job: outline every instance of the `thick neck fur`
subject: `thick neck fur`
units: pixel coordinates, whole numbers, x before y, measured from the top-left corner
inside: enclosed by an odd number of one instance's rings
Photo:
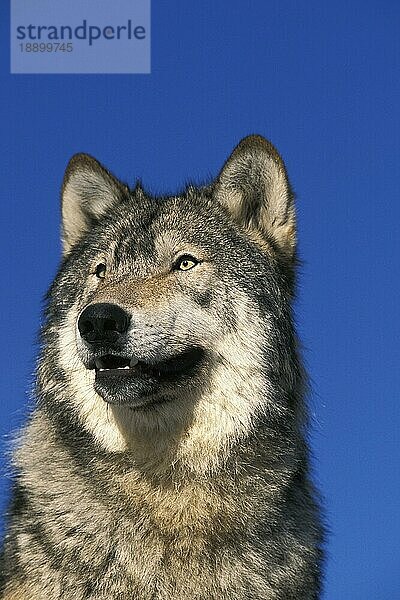
[[[96,494],[96,506],[99,500],[106,510],[109,521],[122,514],[131,523],[134,518],[134,527],[147,529],[146,522],[156,526],[162,536],[179,536],[182,544],[189,543],[193,533],[207,540],[216,535],[242,529],[257,521],[262,512],[264,520],[266,504],[274,512],[300,459],[293,444],[280,439],[261,420],[246,439],[238,440],[218,467],[203,473],[196,472],[178,458],[179,451],[175,444],[167,445],[162,457],[138,455],[137,448],[121,453],[103,452],[78,424],[69,423],[58,416],[56,429],[53,418],[51,427],[54,437],[48,437],[49,420],[45,410],[39,410],[28,427],[25,446],[16,454],[18,463],[23,464],[25,473],[30,473],[29,464],[35,455],[35,464],[31,466],[38,479],[28,481],[38,496],[45,497],[49,479],[59,492],[59,502],[63,499],[66,493],[71,494],[70,500],[83,520],[91,519],[92,490],[82,488],[81,480],[92,483]],[[39,445],[42,458],[38,475],[37,454]],[[65,481],[59,478],[62,464]],[[64,444],[60,444],[60,431],[63,432]],[[71,487],[71,476],[75,481]],[[56,470],[57,478],[52,477]]]

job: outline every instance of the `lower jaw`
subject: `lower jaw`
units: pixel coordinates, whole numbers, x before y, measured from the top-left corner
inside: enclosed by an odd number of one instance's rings
[[[126,406],[133,409],[145,407],[155,402],[160,393],[160,386],[154,382],[146,380],[136,380],[126,377],[119,381],[111,380],[115,378],[104,377],[100,378],[96,375],[94,386],[95,391],[102,397],[104,401],[111,405]]]

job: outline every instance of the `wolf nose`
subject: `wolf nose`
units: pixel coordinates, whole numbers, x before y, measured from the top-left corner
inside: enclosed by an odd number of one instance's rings
[[[123,334],[128,330],[130,318],[128,314],[118,305],[106,303],[98,303],[90,305],[84,309],[79,318],[78,323],[78,328],[81,336],[87,343],[92,344],[98,342],[115,342]]]

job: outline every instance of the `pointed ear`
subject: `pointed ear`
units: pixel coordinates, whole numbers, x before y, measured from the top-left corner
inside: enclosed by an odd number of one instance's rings
[[[296,242],[294,199],[287,176],[285,166],[279,154],[272,144],[263,137],[256,135],[252,135],[243,139],[235,149],[225,164],[215,184],[215,194],[219,202],[226,207],[235,221],[251,233],[262,239],[269,240],[283,253],[291,259],[294,255]]]
[[[67,254],[70,250],[85,234],[95,222],[109,211],[128,193],[128,188],[111,175],[98,161],[86,154],[77,154],[70,160],[65,173],[62,188],[62,225],[63,255]]]

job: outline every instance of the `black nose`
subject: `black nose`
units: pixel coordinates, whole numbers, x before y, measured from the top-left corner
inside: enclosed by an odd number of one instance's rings
[[[89,344],[101,342],[116,342],[120,336],[128,330],[130,318],[128,314],[118,305],[105,303],[96,303],[88,306],[81,314],[78,321],[78,327],[81,337]]]

